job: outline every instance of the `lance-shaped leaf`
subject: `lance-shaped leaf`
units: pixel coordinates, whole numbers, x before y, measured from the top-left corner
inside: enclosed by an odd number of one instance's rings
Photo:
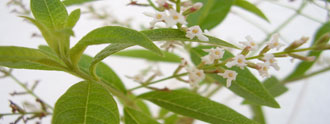
[[[102,44],[107,43],[124,43],[138,45],[150,50],[160,55],[162,55],[162,54],[159,48],[154,44],[152,42],[148,37],[141,33],[134,30],[122,27],[116,26],[108,26],[100,28],[99,28],[92,31],[85,36],[72,48],[70,52],[70,56],[73,64],[79,61],[80,57],[85,49],[90,45]]]
[[[77,5],[84,4],[84,3],[96,1],[97,0],[64,0],[63,2],[66,6]]]
[[[179,56],[173,53],[168,52],[164,51],[163,50],[164,55],[163,57],[149,51],[145,50],[137,49],[133,49],[135,50],[127,50],[118,52],[113,55],[118,56],[127,57],[138,58],[145,59],[150,61],[163,62],[180,63],[181,60]]]
[[[265,15],[258,7],[251,3],[246,0],[235,0],[234,4],[239,7],[246,10],[247,11],[248,11],[258,16],[266,21],[267,21],[269,22],[268,18],[265,16]]]
[[[95,72],[97,76],[103,80],[109,85],[116,88],[124,93],[126,93],[126,89],[123,83],[117,75],[109,66],[104,63],[101,62],[96,65],[96,70]],[[88,70],[93,59],[93,58],[87,55],[83,55],[80,60],[78,64],[78,65],[80,68],[82,70],[87,73],[88,73]]]
[[[0,65],[12,68],[32,69],[45,70],[61,70],[65,67],[64,66],[60,64],[53,59],[47,56],[47,55],[40,51],[36,49],[22,47],[6,46],[0,46]]]
[[[285,85],[280,82],[279,81],[276,77],[272,76],[272,77],[266,79],[263,84],[265,87],[273,97],[276,97],[281,95],[287,91],[288,91],[288,88],[284,86]]]
[[[148,115],[144,113],[134,109],[132,108],[126,107],[125,106],[124,111],[125,124],[159,124],[159,123]]]
[[[198,11],[194,13],[189,15],[187,19],[189,26],[199,25],[202,29],[212,29],[223,21],[229,12],[232,5],[235,0],[192,0],[195,2],[201,2],[203,3],[203,7]]]
[[[77,10],[72,11],[68,17],[65,24],[65,27],[72,29],[76,24],[78,21],[80,17],[81,11],[80,13],[80,9],[75,9]]]
[[[185,32],[182,31],[177,29],[170,29],[164,28],[166,29],[158,29],[148,30],[140,31],[143,33],[150,39],[153,41],[163,41],[172,40],[189,41],[193,41],[195,42],[206,43],[221,46],[233,48],[239,48],[229,43],[225,41],[211,36],[207,36],[209,39],[209,41],[205,42],[206,41],[201,41],[196,38],[192,39],[190,39],[185,36]]]
[[[238,74],[235,81],[232,81],[232,85],[228,88],[236,94],[255,104],[261,105],[265,105],[271,107],[277,108],[281,107],[279,105],[274,98],[260,82],[247,68],[241,69],[237,67],[234,67],[229,70],[233,70],[237,72]],[[208,49],[212,47],[206,46],[199,46],[201,47],[192,48],[190,52],[193,63],[197,65],[200,63],[201,59],[200,60],[201,57],[206,55],[207,53],[202,49]],[[226,79],[225,79],[220,76],[216,74],[207,74],[211,77],[217,82],[226,85]],[[230,57],[233,57],[233,55],[227,51],[226,51],[224,55],[223,60],[224,60]]]
[[[48,28],[52,29],[56,29],[58,30],[63,29],[65,23],[68,16],[67,10],[66,9],[62,2],[59,0],[31,0],[31,10],[36,20],[47,26]]]
[[[139,97],[147,100],[159,106],[176,113],[197,119],[207,122],[211,123],[232,124],[256,124],[254,121],[250,120],[242,115],[231,109],[219,103],[215,102],[191,92],[183,90],[176,90],[172,91],[154,91],[143,94]]]
[[[315,61],[310,62],[306,61],[302,61],[297,65],[295,69],[285,80],[289,80],[293,79],[297,77],[303,76],[312,66],[315,62]],[[314,46],[319,43],[317,43],[322,37],[322,36],[327,34],[330,33],[330,22],[328,22],[326,23],[320,27],[314,37],[314,41],[312,45],[313,46]],[[317,59],[320,55],[323,52],[319,50],[313,50],[309,52],[308,56],[315,56],[317,61]],[[329,40],[329,38],[327,38],[326,42],[323,43],[327,43]]]
[[[52,119],[52,124],[96,124],[100,123],[105,124],[119,124],[120,122],[118,109],[115,101],[110,93],[100,85],[94,82],[90,82],[84,81],[85,82],[80,82],[70,87],[66,92],[66,93],[59,98],[56,103]]]

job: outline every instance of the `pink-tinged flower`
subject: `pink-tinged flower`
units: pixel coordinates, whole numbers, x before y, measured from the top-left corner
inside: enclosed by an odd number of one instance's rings
[[[167,25],[167,27],[171,27],[179,23],[183,25],[186,25],[187,23],[184,16],[177,12],[173,9],[170,9],[169,11],[169,15],[167,19],[165,21]]]
[[[196,36],[199,40],[204,41],[209,41],[208,37],[205,36],[200,27],[196,25],[197,26],[193,26],[187,29],[186,36],[187,37],[191,39],[192,39]]]
[[[226,87],[230,87],[231,86],[231,82],[234,80],[236,80],[237,73],[234,71],[229,70],[225,70],[225,72],[223,73],[218,73],[218,75],[222,76],[222,77],[227,79],[226,83]]]
[[[279,42],[279,34],[274,34],[273,36],[273,40],[272,38],[271,43],[270,41],[267,45],[269,49],[277,48],[275,49],[278,50],[285,45]]]
[[[269,54],[264,54],[264,57],[261,59],[265,60],[265,63],[269,65],[270,66],[271,66],[278,71],[280,68],[276,62],[275,58],[273,54],[267,53]]]
[[[167,20],[168,17],[166,13],[164,12],[160,12],[152,13],[144,12],[143,14],[147,16],[154,18],[153,19],[150,23],[151,27],[155,27],[153,26],[158,22],[165,22],[163,21]]]
[[[204,71],[202,70],[197,69],[196,67],[190,67],[186,68],[186,69],[188,73],[189,80],[189,84],[193,87],[198,87],[198,83],[202,81],[205,77]]]
[[[241,69],[245,69],[244,68],[247,64],[246,65],[247,61],[248,60],[246,60],[244,55],[240,54],[239,54],[233,58],[233,60],[227,63],[226,64],[227,67],[230,68],[233,66],[237,66],[241,68]]]
[[[167,4],[169,3],[165,2],[168,0],[156,0],[156,3],[159,4],[157,5],[162,7]]]
[[[258,67],[259,67],[258,71],[260,75],[261,76],[265,78],[270,77],[269,72],[268,74],[269,65],[265,63],[257,63]]]
[[[253,51],[257,50],[257,45],[254,41],[251,36],[247,36],[245,37],[247,41],[245,42],[239,42],[244,45],[244,46],[249,48],[249,50],[253,50]]]

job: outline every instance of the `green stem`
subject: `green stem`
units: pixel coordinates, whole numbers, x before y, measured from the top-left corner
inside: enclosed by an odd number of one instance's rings
[[[155,10],[160,11],[162,10],[155,6],[155,4],[150,0],[148,0],[148,2],[152,8],[153,7]]]
[[[205,96],[208,98],[212,96],[220,90],[220,89],[224,86],[219,84],[219,85]]]
[[[28,112],[24,113],[0,113],[0,117],[4,116],[8,116],[19,115],[31,115],[29,114],[33,115],[38,114],[42,114],[45,112]],[[47,115],[51,115],[53,113],[44,113]]]
[[[260,123],[258,124],[266,124],[266,120],[265,119],[263,110],[261,106],[257,105],[250,105],[250,107],[253,113],[253,120],[257,121],[258,122]]]
[[[174,75],[161,79],[151,82],[145,85],[141,85],[128,90],[128,91],[132,91],[137,89],[142,88],[149,85],[157,83],[163,81],[174,78],[184,76],[188,74],[189,73],[183,73],[175,75]]]
[[[26,84],[24,84],[16,78],[16,77],[9,73],[8,76],[11,78],[24,89],[27,93],[31,95],[37,99],[41,99],[40,100],[42,99],[41,98],[37,96],[34,92],[27,87],[24,85]],[[45,103],[45,102],[43,99],[42,101],[44,101],[45,105],[50,109],[53,110],[53,107],[47,103]]]
[[[180,6],[181,8],[181,0],[176,0],[176,10],[179,14],[181,10]]]
[[[276,56],[280,55],[284,55],[295,52],[300,52],[309,50],[313,50],[316,48],[313,47],[309,47],[311,48],[305,48],[293,50],[280,52],[275,53],[271,53]],[[263,57],[263,55],[258,55],[254,56],[246,58],[246,60],[256,59],[259,58]]]

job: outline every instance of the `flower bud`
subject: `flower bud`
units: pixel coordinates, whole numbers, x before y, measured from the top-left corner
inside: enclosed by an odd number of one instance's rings
[[[308,62],[315,61],[316,57],[314,56],[309,56],[307,57],[295,54],[289,54],[291,57],[305,61],[310,61]]]
[[[306,43],[309,38],[307,37],[303,37],[299,40],[294,41],[294,42],[289,46],[283,51],[286,51],[293,50],[301,46]]]
[[[200,10],[203,5],[203,3],[199,2],[196,3],[191,7],[184,11],[183,14],[185,16],[195,12],[199,10],[199,8]]]

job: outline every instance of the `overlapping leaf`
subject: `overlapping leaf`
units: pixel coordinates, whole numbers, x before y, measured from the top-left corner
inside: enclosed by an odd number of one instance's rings
[[[78,5],[90,2],[97,1],[95,0],[64,0],[63,2],[66,6],[77,5]]]
[[[251,3],[246,0],[235,0],[234,4],[239,7],[248,11],[258,16],[266,21],[270,22],[269,21],[268,19],[265,15],[258,7]]]
[[[125,124],[159,124],[158,122],[146,114],[132,108],[126,107],[124,108]]]
[[[158,56],[158,55],[146,50],[135,49],[133,50],[127,50],[118,52],[113,55],[125,57],[139,58],[144,59],[151,61],[164,62],[180,63],[181,60],[180,57],[173,53],[168,52],[164,51],[163,50],[164,56]]]
[[[98,124],[96,123],[105,124],[119,124],[120,122],[118,109],[115,101],[110,93],[100,85],[94,82],[90,82],[84,81],[85,82],[80,82],[74,85],[68,89],[64,95],[62,95],[56,103],[54,111],[52,120],[52,124]]]
[[[124,93],[126,93],[126,89],[124,84],[123,83],[117,75],[109,66],[104,63],[101,62],[96,65],[96,72],[95,70],[96,75],[106,82],[108,85],[112,86],[121,91]],[[84,54],[81,58],[81,59],[78,64],[81,70],[82,70],[87,73],[88,73],[88,70],[93,59],[92,57],[85,55]]]
[[[47,56],[47,55],[36,49],[27,48],[23,47],[5,46],[0,46],[0,65],[12,68],[32,69],[45,70],[60,70],[64,67],[53,59]]]
[[[242,70],[242,69],[235,67],[234,67],[230,69],[233,70],[237,72],[238,74],[235,81],[232,81],[232,85],[228,88],[232,91],[238,95],[255,104],[262,105],[270,106],[271,107],[278,108],[280,107],[274,98],[266,89],[254,75],[246,68]],[[208,53],[206,53],[206,52],[201,49],[208,49],[212,47],[205,46],[201,46],[201,47],[192,48],[190,52],[191,58],[192,60],[196,65],[200,63],[200,58]],[[225,79],[220,76],[216,74],[209,74],[209,76],[213,78],[216,81],[223,84],[224,85],[226,85],[226,79]],[[234,56],[230,53],[226,51],[223,59],[225,59]]]
[[[235,0],[192,0],[195,2],[201,2],[203,3],[203,7],[198,11],[194,13],[189,15],[187,19],[189,26],[199,25],[202,29],[212,29],[223,21],[229,12],[232,5]]]
[[[143,94],[139,97],[147,100],[152,102],[157,105],[173,112],[200,120],[211,123],[232,124],[257,124],[253,121],[252,121],[240,114],[222,104],[215,102],[191,92],[183,90],[175,90],[173,91],[154,91]]]
[[[99,28],[92,31],[85,36],[71,49],[70,53],[71,61],[74,63],[78,62],[84,50],[90,45],[102,44],[107,43],[124,43],[136,45],[139,45],[156,53],[160,55],[162,55],[162,54],[159,48],[154,44],[153,44],[151,40],[143,34],[134,30],[122,27],[114,26],[108,26],[100,28]]]

